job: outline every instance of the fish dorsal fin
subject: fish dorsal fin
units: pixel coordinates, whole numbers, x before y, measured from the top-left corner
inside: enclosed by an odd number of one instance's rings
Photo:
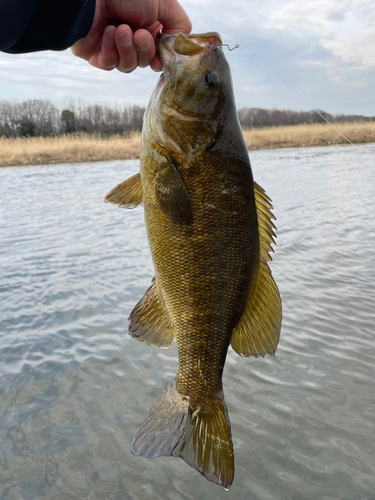
[[[139,205],[142,201],[143,197],[143,190],[139,172],[137,174],[133,176],[119,184],[114,188],[105,196],[104,201],[107,203],[112,203],[117,205],[123,208],[127,208],[129,209],[134,208]]]
[[[193,210],[192,203],[185,185],[172,159],[167,158],[162,164],[158,165],[155,183],[155,193],[160,207],[163,212],[170,217],[175,224],[188,225],[192,222],[193,214]]]
[[[171,323],[165,312],[156,284],[154,283],[147,291],[143,297],[134,308],[129,317],[129,334],[133,337],[149,345],[163,349],[170,348],[174,340],[174,335]]]
[[[271,211],[273,207],[270,199],[262,188],[258,184],[254,182],[254,192],[257,215],[260,245],[260,258],[266,263],[272,260],[270,253],[274,251],[271,245],[275,243],[275,230],[276,228],[272,221],[275,217]]]
[[[252,289],[242,316],[233,331],[231,341],[232,348],[241,356],[247,357],[252,356],[258,357],[267,354],[274,355],[278,344],[281,326],[282,310],[279,292],[267,262],[272,259],[269,253],[272,249],[271,245],[274,241],[275,235],[274,231],[275,227],[271,220],[273,218],[271,201],[264,191],[258,184],[254,183],[254,191],[258,222],[260,246],[259,267],[257,280]]]

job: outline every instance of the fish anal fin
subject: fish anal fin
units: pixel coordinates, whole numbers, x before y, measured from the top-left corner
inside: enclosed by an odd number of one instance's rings
[[[254,183],[254,193],[257,212],[259,235],[259,266],[257,279],[250,292],[245,309],[232,334],[231,341],[232,348],[241,356],[263,356],[267,354],[274,355],[278,344],[280,334],[282,314],[281,300],[277,286],[272,276],[268,263],[271,258],[269,254],[272,249],[271,245],[275,239],[274,226],[271,220],[273,218],[271,201],[260,186]]]
[[[132,454],[149,458],[154,458],[160,456],[170,456],[179,457],[209,480],[228,489],[232,483],[234,475],[234,465],[233,448],[229,421],[225,402],[222,393],[208,400],[202,408],[193,409],[190,405],[189,398],[178,393],[174,381],[161,398],[154,404],[142,425],[138,430],[132,444]]]
[[[119,184],[114,188],[105,196],[104,201],[107,203],[112,203],[117,205],[123,208],[127,208],[129,209],[134,208],[139,205],[142,201],[143,197],[143,190],[139,172],[133,176]]]
[[[166,314],[161,300],[159,294],[156,283],[154,283],[147,291],[141,300],[136,304],[129,317],[129,333],[132,337],[149,345],[163,349],[170,348],[174,340],[174,335],[172,326]]]

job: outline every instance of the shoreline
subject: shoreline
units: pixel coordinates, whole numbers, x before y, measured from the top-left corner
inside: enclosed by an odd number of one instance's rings
[[[115,136],[107,137],[79,133],[75,134],[53,137],[4,138],[0,136],[0,167],[50,164],[133,159],[138,159],[140,154],[141,134],[136,132],[126,136]],[[302,125],[271,127],[257,129],[243,130],[246,147],[250,151],[254,150],[284,148],[294,148],[316,146],[327,146],[335,144],[350,144],[333,128],[327,124]],[[344,122],[333,125],[354,144],[375,142],[375,122]]]

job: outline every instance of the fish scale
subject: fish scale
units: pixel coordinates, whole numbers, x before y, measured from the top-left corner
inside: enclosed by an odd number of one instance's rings
[[[133,440],[132,453],[146,457],[171,456],[180,457],[212,482],[229,489],[234,477],[234,457],[229,418],[222,388],[222,376],[229,344],[241,356],[262,356],[275,353],[281,326],[281,301],[268,264],[274,233],[270,200],[262,189],[253,180],[249,158],[238,120],[233,94],[229,67],[221,48],[221,41],[217,32],[198,35],[160,35],[158,45],[164,71],[155,89],[145,114],[142,137],[140,173],[121,183],[108,194],[104,200],[131,209],[143,202],[146,229],[155,271],[153,284],[134,308],[129,318],[129,332],[131,336],[152,346],[167,349],[176,341],[178,350],[178,370],[175,378],[161,398],[154,404]]]
[[[150,201],[151,210],[145,202],[146,226],[155,269],[156,280],[160,287],[175,330],[179,356],[179,371],[176,378],[176,388],[182,395],[189,395],[195,406],[204,406],[204,402],[222,389],[221,376],[233,327],[244,307],[249,289],[253,266],[257,259],[258,245],[257,220],[251,215],[255,213],[254,199],[249,194],[250,190],[246,188],[252,180],[247,162],[237,162],[236,175],[241,181],[242,193],[234,199],[222,193],[222,189],[218,189],[210,197],[210,206],[202,199],[199,187],[206,193],[213,184],[218,163],[225,172],[226,163],[213,161],[215,149],[202,155],[187,169],[181,169],[181,176],[192,201],[194,220],[190,226],[177,226],[157,208],[154,200]],[[234,171],[234,162],[228,161],[229,170]],[[181,279],[187,269],[188,273],[187,279]],[[168,239],[161,239],[160,234],[168,235]]]

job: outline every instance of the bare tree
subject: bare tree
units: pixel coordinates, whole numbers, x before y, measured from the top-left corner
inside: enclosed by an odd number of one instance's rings
[[[133,104],[126,105],[89,103],[71,100],[59,104],[55,104],[48,100],[40,99],[31,99],[22,102],[14,101],[0,100],[0,134],[7,137],[26,136],[47,136],[78,131],[93,134],[111,135],[116,134],[126,134],[135,131],[141,131],[145,107]],[[237,111],[241,125],[245,128],[257,128],[274,126],[324,122],[323,118],[314,111],[297,111],[243,107]],[[364,121],[375,120],[375,117],[366,117],[358,115],[332,115],[319,110],[320,114],[330,121]]]

